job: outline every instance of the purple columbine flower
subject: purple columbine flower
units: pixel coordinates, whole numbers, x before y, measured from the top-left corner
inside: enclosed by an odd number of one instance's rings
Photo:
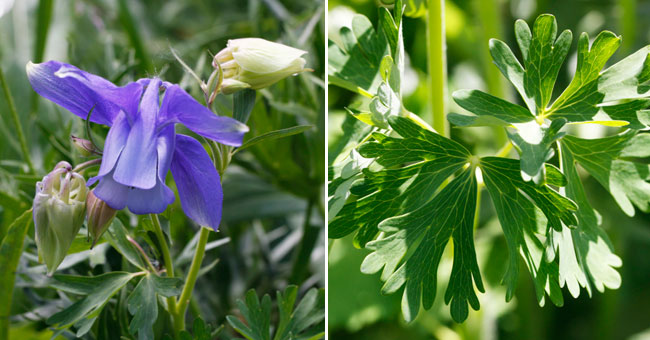
[[[249,127],[231,118],[217,116],[178,86],[156,78],[139,80],[120,87],[100,77],[81,70],[74,66],[56,61],[50,61],[39,64],[27,63],[27,75],[34,90],[41,95],[84,119],[93,108],[90,122],[111,126],[106,139],[100,168],[97,176],[89,179],[88,185],[98,182],[94,194],[114,209],[120,210],[126,207],[135,214],[162,213],[175,197],[171,189],[165,185],[165,178],[170,168],[177,186],[182,207],[187,216],[200,225],[218,229],[221,217],[223,195],[219,175],[206,151],[195,138],[175,133],[175,124],[182,124],[195,133],[226,145],[240,146]]]

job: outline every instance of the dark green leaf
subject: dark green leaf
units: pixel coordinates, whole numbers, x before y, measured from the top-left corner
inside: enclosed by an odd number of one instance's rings
[[[248,325],[235,316],[229,315],[226,318],[233,328],[247,339],[252,340],[271,340],[270,325],[271,299],[269,295],[264,295],[261,304],[255,290],[251,289],[246,294],[245,301],[237,300],[237,306],[242,316]]]
[[[133,335],[138,334],[138,339],[153,339],[153,326],[158,316],[158,306],[156,292],[156,288],[151,278],[153,274],[146,274],[140,281],[127,300],[129,312],[133,315],[129,328],[129,333]]]
[[[374,251],[364,259],[361,270],[365,273],[375,273],[383,268],[382,279],[386,281],[382,289],[382,293],[395,293],[400,287],[405,286],[402,301],[402,311],[406,320],[410,322],[417,316],[421,305],[426,309],[431,308],[436,295],[438,265],[447,244],[452,237],[454,244],[454,263],[445,298],[447,304],[451,303],[451,314],[455,321],[462,322],[468,317],[468,302],[474,310],[478,310],[479,302],[474,290],[474,283],[479,291],[484,291],[474,249],[473,234],[473,223],[476,206],[476,194],[477,187],[473,167],[469,167],[458,177],[445,187],[430,202],[407,214],[387,219],[380,224],[380,229],[386,233],[385,237],[367,244],[367,248]]]
[[[650,62],[647,57],[650,47],[646,47],[627,57],[616,64],[601,72],[607,61],[620,45],[621,38],[608,31],[603,31],[596,38],[590,47],[588,34],[584,33],[580,36],[578,44],[578,64],[573,80],[548,111],[548,116],[565,118],[570,122],[617,120],[627,121],[631,124],[627,127],[638,129],[646,127],[648,122],[639,116],[638,111],[647,108],[650,103],[647,99],[640,99],[648,96],[650,87],[643,85],[650,77]]]
[[[549,234],[549,225],[555,229],[561,230],[563,222],[569,225],[575,225],[575,217],[572,211],[576,209],[573,203],[546,186],[536,186],[528,182],[524,182],[519,174],[519,163],[515,160],[491,157],[481,159],[480,165],[485,183],[493,203],[507,242],[509,257],[507,269],[502,281],[507,287],[506,298],[508,302],[514,295],[519,275],[518,255],[521,254],[534,280],[537,296],[540,306],[545,304],[545,291],[556,305],[563,305],[563,299],[559,284],[559,269],[556,262],[547,262],[544,257],[545,247],[543,235]]]
[[[179,278],[162,277],[155,275],[150,275],[150,279],[157,294],[164,297],[168,297],[177,296],[181,294],[183,286],[183,279]]]
[[[325,319],[324,310],[325,306],[324,293],[324,289],[317,289],[313,288],[308,291],[296,307],[294,308],[298,290],[297,286],[288,286],[285,290],[283,295],[279,290],[277,293],[278,308],[280,312],[280,320],[273,339],[278,340],[301,339],[319,339],[323,337],[324,333],[324,328],[318,325]]]
[[[276,139],[290,136],[298,134],[313,128],[313,126],[309,125],[303,125],[272,131],[252,138],[245,142],[242,146],[236,150],[239,151],[255,145],[259,143],[265,142]]]
[[[477,115],[474,116],[451,114],[448,119],[458,126],[495,125],[514,125],[515,131],[509,131],[509,136],[517,148],[521,158],[522,176],[528,180],[532,178],[538,185],[543,179],[543,163],[553,156],[552,144],[563,135],[559,131],[566,122],[575,123],[588,122],[639,129],[647,127],[650,122],[650,114],[646,109],[650,104],[650,86],[645,84],[650,78],[649,45],[602,72],[603,67],[620,45],[621,38],[608,31],[602,31],[590,45],[587,33],[581,34],[578,44],[578,58],[576,71],[573,80],[560,96],[549,106],[558,72],[565,58],[571,43],[571,31],[564,31],[556,40],[557,24],[553,15],[543,14],[536,19],[532,32],[524,21],[518,20],[515,25],[515,35],[523,57],[523,67],[509,47],[500,40],[490,40],[490,50],[496,65],[517,89],[537,124],[531,119],[525,120],[526,114],[517,106],[479,92],[457,91],[453,97],[459,105]]]
[[[535,117],[525,108],[478,90],[458,90],[453,93],[453,98],[456,103],[465,109],[477,115],[476,117],[472,116],[466,116],[457,118],[458,115],[450,115],[449,121],[460,126],[468,126],[473,125],[477,126],[490,125],[499,125],[506,126],[515,123],[524,123],[534,121]],[[464,117],[472,117],[472,120]]]
[[[563,227],[562,234],[557,243],[560,249],[559,263],[560,269],[560,285],[566,283],[570,291],[575,298],[579,295],[579,286],[585,287],[590,297],[593,285],[598,291],[603,292],[605,287],[612,289],[618,288],[621,283],[621,275],[614,269],[622,264],[621,259],[613,253],[613,248],[607,235],[600,226],[601,222],[600,216],[591,206],[588,200],[576,168],[574,156],[566,146],[562,143],[562,160],[563,168],[568,180],[566,191],[567,197],[575,201],[579,207],[577,211],[578,227],[570,231]]]
[[[32,210],[30,209],[19,216],[9,227],[0,244],[0,333],[9,331],[9,317],[11,312],[12,300],[16,271],[21,254],[23,250],[23,243],[27,232],[32,222]],[[0,334],[0,338],[4,335]]]
[[[140,254],[136,248],[128,239],[128,234],[122,223],[118,218],[114,218],[113,221],[104,236],[112,246],[114,248],[121,254],[132,264],[140,269],[145,270],[146,267]]]
[[[271,299],[268,294],[263,297],[261,303],[254,290],[248,290],[245,302],[238,299],[237,304],[244,321],[232,315],[226,317],[231,326],[248,340],[287,340],[310,339],[321,339],[324,335],[324,316],[325,309],[324,290],[313,288],[309,290],[295,309],[294,308],[298,290],[296,286],[290,285],[285,289],[284,293],[277,291],[277,300],[280,317],[279,323],[275,328],[275,335],[271,338]]]
[[[634,158],[641,158],[650,157],[650,133],[635,134],[630,132],[604,138],[588,140],[567,135],[562,141],[562,147],[572,154],[573,159],[585,169],[609,191],[623,211],[630,216],[634,216],[635,212],[633,205],[646,212],[650,210],[650,165]]]
[[[194,338],[197,340],[209,340],[212,338],[209,326],[205,324],[205,322],[200,318],[196,318],[194,321],[193,326]]]
[[[391,126],[402,138],[387,137],[377,133],[373,134],[375,140],[362,145],[359,150],[365,158],[376,158],[377,162],[387,167],[405,164],[414,163],[402,168],[381,170],[374,172],[364,168],[362,180],[356,182],[350,190],[358,199],[345,204],[338,215],[329,222],[328,233],[329,238],[340,238],[356,230],[355,244],[361,248],[378,234],[377,225],[383,220],[415,209],[432,198],[433,194],[446,179],[469,162],[470,154],[462,145],[432,132],[423,129],[409,119],[401,117],[390,117]]]
[[[140,275],[136,273],[118,272],[113,272],[94,277],[80,277],[72,278],[66,275],[56,288],[64,290],[66,289],[88,295],[77,301],[67,308],[53,315],[47,320],[48,324],[54,325],[57,328],[66,328],[80,321],[84,318],[93,318],[97,316],[109,299],[123,287],[133,278]],[[88,287],[93,286],[92,290]]]
[[[528,37],[518,36],[520,47],[525,46],[529,44],[528,52],[524,54],[524,67],[526,71],[524,74],[524,87],[526,90],[526,96],[533,98],[536,105],[535,113],[540,113],[544,112],[551,98],[555,82],[560,68],[571,46],[572,34],[569,30],[564,30],[556,40],[557,30],[557,23],[555,17],[547,14],[543,14],[538,17],[533,25],[532,39],[528,43]],[[518,25],[525,24],[523,21],[519,20]]]

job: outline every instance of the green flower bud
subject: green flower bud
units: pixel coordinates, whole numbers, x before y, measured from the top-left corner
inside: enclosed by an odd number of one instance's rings
[[[85,201],[88,190],[84,178],[80,175],[72,171],[72,167],[69,163],[62,161],[36,185],[36,193],[33,204],[33,213],[35,229],[35,238],[40,258],[45,262],[49,276],[53,273],[63,260],[83,223],[85,210]]]
[[[213,67],[221,67],[224,79],[221,85],[221,91],[226,94],[230,94],[245,88],[250,88],[255,90],[267,87],[280,80],[292,75],[305,71],[304,66],[306,62],[301,56],[308,52],[258,38],[244,38],[240,39],[229,40],[226,48],[220,51],[213,60]]]
[[[97,242],[110,225],[117,212],[118,211],[107,205],[104,201],[100,199],[91,191],[88,194],[86,201],[87,213],[87,224],[89,232],[93,240],[91,248],[94,247]]]

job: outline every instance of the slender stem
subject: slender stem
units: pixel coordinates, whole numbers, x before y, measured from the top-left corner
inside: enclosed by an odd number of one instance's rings
[[[151,262],[141,246],[137,243],[138,242],[129,236],[127,236],[127,240],[135,246],[147,264],[152,273],[157,273],[156,269]]]
[[[481,199],[482,193],[483,183],[478,183],[477,188],[476,206],[475,210],[475,214],[473,224],[473,228],[475,231],[478,227],[480,220]]]
[[[489,48],[488,39],[497,38],[503,38],[501,20],[501,1],[495,0],[474,0],[474,9],[475,15],[478,19],[477,32],[479,36],[479,41],[486,42],[480,44],[479,53],[481,66],[486,83],[488,92],[493,95],[507,100],[510,99],[510,93],[504,85],[504,79],[497,67],[493,63]],[[494,127],[495,140],[497,145],[502,144],[507,141],[507,137],[503,128],[499,127]]]
[[[633,48],[635,44],[636,40],[637,32],[637,24],[636,26],[637,18],[637,0],[619,0],[622,11],[621,16],[620,14],[621,21],[620,25],[622,30],[622,36],[626,38],[622,40],[622,45],[621,52],[626,54],[630,52]]]
[[[493,62],[490,54],[488,40],[494,38],[502,38],[501,16],[500,5],[500,1],[490,0],[474,0],[474,8],[476,16],[478,20],[478,35],[482,36],[479,40],[486,43],[482,43],[479,49],[480,60],[486,82],[488,92],[493,95],[502,98],[506,96],[504,84],[504,79],[500,72]]]
[[[444,10],[444,0],[433,0],[429,2],[427,23],[428,63],[428,67],[430,83],[430,94],[429,96],[430,104],[433,114],[433,126],[436,131],[443,136],[449,137],[449,128],[446,119],[447,82],[445,29]]]
[[[35,173],[33,163],[32,163],[24,133],[17,112],[9,87],[5,79],[4,72],[0,66],[0,79],[9,108],[10,114],[16,129],[16,133],[20,144],[23,155],[23,159],[27,164],[31,173]]]
[[[174,318],[174,329],[179,332],[185,329],[185,315],[195,284],[196,283],[203,259],[206,245],[209,237],[210,229],[203,227],[201,227],[200,235],[194,255],[183,290],[177,304],[177,309]]]
[[[167,276],[171,278],[174,277],[174,272],[173,263],[170,254],[169,248],[161,227],[160,222],[156,214],[150,214],[153,222],[154,227],[154,231],[158,240],[162,252],[164,264],[167,272]],[[168,310],[172,318],[174,324],[174,328],[175,334],[176,332],[177,326],[173,316],[176,313],[177,307],[176,299],[173,297],[169,297],[165,300],[167,300]],[[177,338],[179,336],[176,333]]]
[[[91,166],[95,165],[100,164],[102,159],[100,158],[96,158],[98,159],[93,159],[79,164],[73,168],[72,172],[80,172]]]
[[[495,156],[498,157],[505,157],[509,154],[513,147],[513,145],[510,140],[506,140],[506,143],[499,151]]]

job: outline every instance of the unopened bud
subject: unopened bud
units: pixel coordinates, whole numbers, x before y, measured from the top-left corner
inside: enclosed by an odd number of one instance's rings
[[[258,38],[244,38],[240,39],[229,40],[226,48],[220,51],[213,60],[213,66],[221,68],[224,80],[221,86],[221,91],[227,95],[246,88],[250,88],[255,90],[267,87],[280,80],[292,75],[305,71],[304,66],[306,62],[301,56],[308,52],[291,47]]]
[[[46,175],[41,181],[36,183],[36,193],[33,204],[33,213],[35,228],[35,240],[38,248],[39,256],[46,264],[49,276],[53,273],[63,260],[83,223],[84,217],[86,196],[88,191],[84,178],[80,175],[72,171],[71,165],[66,162],[59,162],[53,171]]]
[[[86,201],[87,210],[87,224],[89,233],[93,240],[91,248],[94,247],[97,242],[110,225],[117,212],[117,211],[109,206],[102,200],[96,196],[92,190],[88,194]]]
[[[94,154],[97,155],[102,153],[94,146],[94,144],[89,140],[84,139],[71,135],[71,139],[75,148],[81,153],[81,155],[86,157],[90,156]]]

